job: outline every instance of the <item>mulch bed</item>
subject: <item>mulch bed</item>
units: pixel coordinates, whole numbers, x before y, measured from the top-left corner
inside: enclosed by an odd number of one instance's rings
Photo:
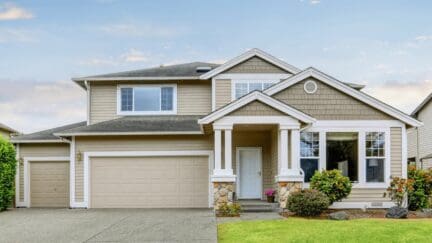
[[[386,210],[384,209],[369,209],[365,211],[361,210],[354,209],[340,210],[329,209],[324,212],[320,215],[315,217],[308,217],[306,218],[315,219],[328,219],[329,214],[335,212],[339,211],[343,211],[347,213],[348,214],[350,219],[374,218],[385,218]],[[410,211],[408,215],[408,219],[428,218],[432,218],[432,215],[428,214],[418,211]],[[300,217],[291,212],[283,212],[279,214],[284,217]]]

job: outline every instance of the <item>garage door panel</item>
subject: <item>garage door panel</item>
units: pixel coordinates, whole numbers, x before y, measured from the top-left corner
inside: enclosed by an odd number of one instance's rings
[[[165,208],[188,207],[208,207],[208,188],[209,184],[208,161],[208,157],[136,157],[114,158],[92,158],[91,163],[91,188],[90,192],[91,198],[91,207],[98,208]]]
[[[39,161],[34,162],[30,162],[30,197],[31,207],[68,207],[69,203],[69,162],[61,161],[51,161],[47,162]]]

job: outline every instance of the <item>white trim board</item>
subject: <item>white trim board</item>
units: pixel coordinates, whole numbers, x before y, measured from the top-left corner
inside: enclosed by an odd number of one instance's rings
[[[310,67],[299,73],[275,85],[274,85],[263,91],[266,94],[271,96],[299,82],[311,77],[323,82],[328,85],[359,100],[383,112],[404,122],[405,123],[415,127],[422,126],[423,123],[396,109],[362,92],[350,87],[338,80],[330,76],[325,74],[318,70],[314,68]]]
[[[395,203],[391,202],[381,202],[383,203],[373,202],[334,202],[330,207],[330,208],[335,209],[359,209],[378,208],[389,208],[395,206]]]
[[[260,58],[286,71],[290,73],[297,73],[301,71],[301,70],[263,51],[256,48],[254,48],[226,62],[220,66],[200,76],[200,79],[207,79],[211,78],[232,67],[255,56]]]
[[[312,117],[273,98],[258,91],[254,91],[233,102],[214,112],[208,115],[203,118],[198,120],[198,124],[208,124],[246,105],[256,100],[260,101],[265,104],[269,105],[269,106],[297,119],[306,123],[312,123],[316,121],[315,118]]]
[[[91,162],[90,158],[95,157],[143,157],[166,156],[208,156],[209,176],[209,195],[208,202],[209,208],[213,206],[213,195],[211,179],[211,175],[214,164],[213,151],[209,150],[183,150],[179,151],[97,151],[85,152],[83,153],[84,161],[84,198],[83,202],[74,202],[74,205],[80,205],[77,207],[89,208],[91,204],[90,199],[90,162]]]
[[[30,163],[33,162],[42,162],[46,161],[50,162],[59,161],[69,161],[70,157],[56,156],[51,156],[49,157],[25,157],[23,158],[24,162],[24,167],[23,165],[24,171],[24,198],[23,202],[20,202],[20,207],[30,207],[31,203],[30,198]]]

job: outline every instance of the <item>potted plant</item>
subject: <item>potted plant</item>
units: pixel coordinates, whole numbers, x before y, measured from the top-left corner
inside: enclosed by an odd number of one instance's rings
[[[267,189],[265,190],[265,194],[267,197],[267,202],[272,203],[274,203],[275,199],[275,196],[276,190],[272,189]]]

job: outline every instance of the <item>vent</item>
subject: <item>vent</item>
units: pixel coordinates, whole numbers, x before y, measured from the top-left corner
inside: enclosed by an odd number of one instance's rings
[[[304,88],[305,92],[309,94],[312,94],[316,92],[317,90],[317,85],[315,81],[310,80],[306,82],[305,81]]]
[[[198,73],[202,73],[210,71],[212,68],[208,66],[200,66],[202,67],[197,67],[196,70]]]

